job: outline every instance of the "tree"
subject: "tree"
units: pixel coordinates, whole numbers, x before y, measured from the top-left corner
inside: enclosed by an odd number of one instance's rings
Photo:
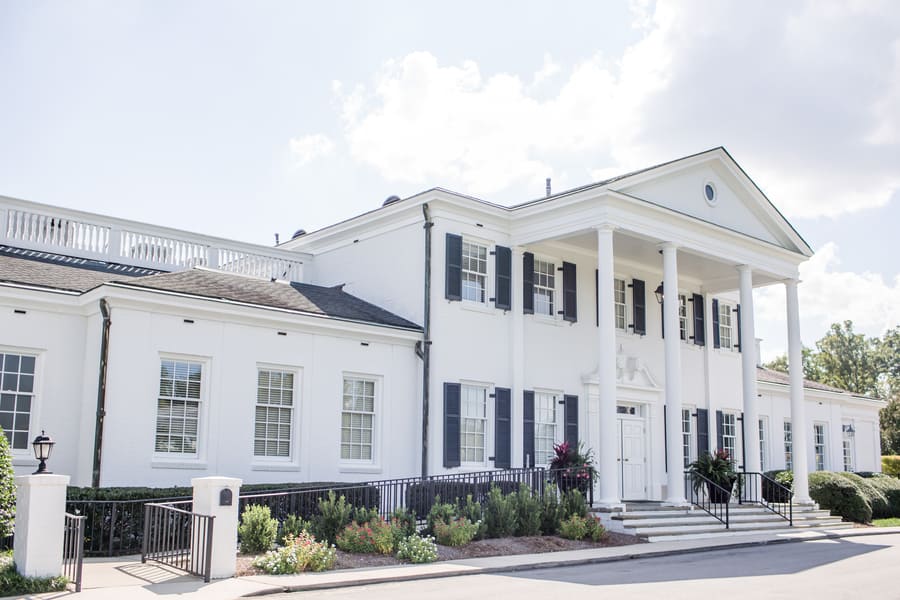
[[[895,455],[900,454],[900,394],[896,394],[880,412],[881,437],[882,455]]]
[[[821,372],[820,382],[856,393],[877,396],[879,392],[879,367],[882,363],[878,350],[879,342],[874,339],[867,339],[861,334],[854,333],[852,321],[847,320],[842,323],[832,324],[830,331],[815,344],[818,350],[815,360]]]
[[[5,537],[12,534],[15,520],[16,496],[16,491],[12,458],[6,435],[0,427],[0,537]]]
[[[802,347],[802,363],[804,379],[815,381],[820,381],[821,377],[821,373],[813,349],[806,347]],[[785,373],[789,373],[789,369],[788,358],[786,354],[782,354],[771,361],[762,365],[764,367],[773,370]]]

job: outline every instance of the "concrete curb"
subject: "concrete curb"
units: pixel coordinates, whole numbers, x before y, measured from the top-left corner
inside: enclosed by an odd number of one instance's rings
[[[255,597],[288,592],[315,591],[409,581],[416,581],[486,574],[509,573],[521,571],[607,563],[668,556],[745,548],[750,547],[864,536],[896,534],[900,532],[900,527],[895,528],[859,529],[807,532],[814,535],[796,535],[788,537],[771,538],[671,549],[650,550],[645,552],[630,552],[610,556],[575,558],[558,560],[527,560],[520,563],[500,566],[463,566],[459,568],[436,572],[415,573],[391,575],[383,577],[360,577],[339,581],[328,581],[279,586],[246,594],[242,597]],[[712,540],[695,540],[700,543]],[[353,572],[358,570],[348,570],[348,575]],[[521,555],[531,557],[537,555]]]

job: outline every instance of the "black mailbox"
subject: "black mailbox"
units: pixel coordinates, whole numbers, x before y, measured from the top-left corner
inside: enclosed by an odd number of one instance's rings
[[[220,494],[219,505],[222,506],[231,506],[233,501],[233,495],[231,489],[226,488],[226,489],[221,490]]]

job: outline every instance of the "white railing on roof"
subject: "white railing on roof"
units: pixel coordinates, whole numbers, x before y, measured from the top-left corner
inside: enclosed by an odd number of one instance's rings
[[[0,244],[33,250],[169,271],[183,270],[199,266],[255,277],[303,282],[303,262],[309,255],[291,251],[219,238],[35,203],[0,196]]]

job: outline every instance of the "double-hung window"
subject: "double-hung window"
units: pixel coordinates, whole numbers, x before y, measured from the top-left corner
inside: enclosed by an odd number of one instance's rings
[[[616,329],[624,331],[627,329],[626,304],[626,284],[625,280],[619,279],[614,279],[614,297],[615,325]]]
[[[291,459],[294,406],[294,372],[279,369],[259,368],[258,373],[254,436],[254,456],[282,459]]]
[[[764,472],[767,468],[767,445],[766,422],[764,418],[758,418],[759,443],[760,463],[760,470]]]
[[[460,418],[460,459],[462,464],[481,465],[485,464],[488,416],[488,389],[481,386],[461,385]]]
[[[462,245],[462,300],[486,304],[487,288],[487,260],[488,252],[486,246],[464,241]]]
[[[680,293],[678,297],[679,301],[678,309],[679,321],[680,338],[682,341],[686,341],[688,336],[688,323],[687,300],[686,295]]]
[[[35,356],[0,352],[0,424],[12,450],[28,450],[30,441],[30,424],[34,401]]]
[[[556,443],[559,417],[559,394],[536,392],[534,401],[535,417],[534,427],[535,459],[535,465],[548,465],[554,455],[553,447]]]
[[[692,454],[694,446],[693,439],[693,426],[690,409],[682,409],[682,435],[684,468],[687,468],[692,461]]]
[[[160,453],[190,455],[198,455],[204,364],[197,361],[174,359],[161,359],[158,392],[155,443],[155,452]]]
[[[555,279],[556,269],[554,263],[536,259],[534,261],[534,285],[533,289],[534,301],[534,313],[542,315],[554,316],[555,296]]]
[[[826,440],[825,425],[817,423],[814,426],[814,446],[815,468],[816,471],[824,471],[826,468]]]
[[[793,458],[792,426],[790,421],[784,421],[784,446],[785,468],[787,470],[793,470]]]
[[[843,470],[847,472],[853,472],[855,468],[854,452],[853,445],[853,436],[854,434],[850,425],[844,424],[842,428],[843,430],[842,444],[843,462]]]
[[[733,349],[733,329],[734,311],[732,306],[727,304],[720,304],[719,311],[719,325],[720,347],[726,349]]]
[[[735,461],[735,453],[737,436],[736,417],[735,413],[722,413],[722,449],[728,452],[730,460]]]
[[[343,381],[343,391],[341,421],[341,438],[340,455],[342,460],[365,461],[371,462],[374,458],[375,411],[376,405],[376,382],[372,379],[357,377],[345,377]]]

